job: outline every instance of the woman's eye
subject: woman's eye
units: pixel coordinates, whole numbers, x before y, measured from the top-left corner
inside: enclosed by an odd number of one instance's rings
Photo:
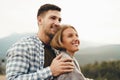
[[[72,37],[74,35],[71,34],[69,35],[68,36],[68,37]]]

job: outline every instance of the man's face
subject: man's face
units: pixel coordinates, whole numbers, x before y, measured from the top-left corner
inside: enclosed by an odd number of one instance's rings
[[[45,13],[44,17],[41,18],[40,28],[41,26],[40,30],[41,28],[42,30],[45,35],[50,37],[51,39],[60,28],[61,17],[60,16],[60,12],[55,10],[49,10],[49,11]]]

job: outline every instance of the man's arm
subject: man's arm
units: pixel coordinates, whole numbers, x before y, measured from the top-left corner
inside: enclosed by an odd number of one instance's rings
[[[43,80],[47,79],[47,78],[52,76],[52,75],[51,71],[49,67],[42,69],[36,69],[36,66],[32,67],[34,71],[34,72],[29,70],[31,66],[30,67],[31,56],[32,58],[31,54],[27,53],[28,52],[24,49],[26,48],[19,49],[18,47],[17,49],[9,51],[7,57],[6,72],[6,76],[7,80],[35,80],[40,79],[38,80]],[[33,63],[36,65],[39,65],[35,63],[37,62],[35,62]]]

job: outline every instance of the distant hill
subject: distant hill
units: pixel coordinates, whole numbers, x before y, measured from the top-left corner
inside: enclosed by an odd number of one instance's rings
[[[18,34],[18,33],[15,33],[3,38],[0,38],[0,58],[4,58],[6,54],[7,49],[10,47],[13,43],[15,43],[17,40],[21,39],[22,37],[25,37],[30,35],[33,35],[34,33],[24,33],[24,34]],[[95,46],[95,44],[92,43],[92,45],[90,44],[90,42],[86,42],[84,41],[83,42],[81,41],[81,46],[80,46],[81,48],[85,48],[90,46]],[[88,44],[89,43],[89,44]]]
[[[32,35],[32,33],[27,33],[29,34],[25,33],[27,34],[20,34],[16,33],[14,34],[10,34],[12,35],[2,38],[0,38],[0,58],[5,58],[6,52],[9,47],[18,40],[22,38],[23,37],[30,35]]]
[[[120,59],[120,45],[103,45],[96,43],[84,41],[81,41],[80,49],[75,55],[76,59],[78,60],[81,65],[87,64],[88,63],[92,63],[96,61],[102,61],[106,60],[104,61],[109,60],[115,60]],[[33,35],[33,33],[18,34],[16,33],[17,34],[12,34],[9,36],[2,38],[0,38],[0,59],[4,59],[6,54],[7,49],[14,43],[18,40],[22,38],[23,37],[30,36],[28,35]]]
[[[116,60],[120,60],[120,45],[103,45],[105,46],[93,47],[85,48],[78,51],[75,55],[76,59],[78,60],[79,64],[83,65],[89,63],[93,63],[97,61],[98,62],[105,61]]]

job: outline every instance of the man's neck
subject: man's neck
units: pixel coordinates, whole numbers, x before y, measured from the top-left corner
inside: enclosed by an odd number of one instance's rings
[[[38,33],[37,35],[40,40],[45,44],[49,45],[51,40],[50,37],[47,36],[43,34],[41,36],[41,33]]]

